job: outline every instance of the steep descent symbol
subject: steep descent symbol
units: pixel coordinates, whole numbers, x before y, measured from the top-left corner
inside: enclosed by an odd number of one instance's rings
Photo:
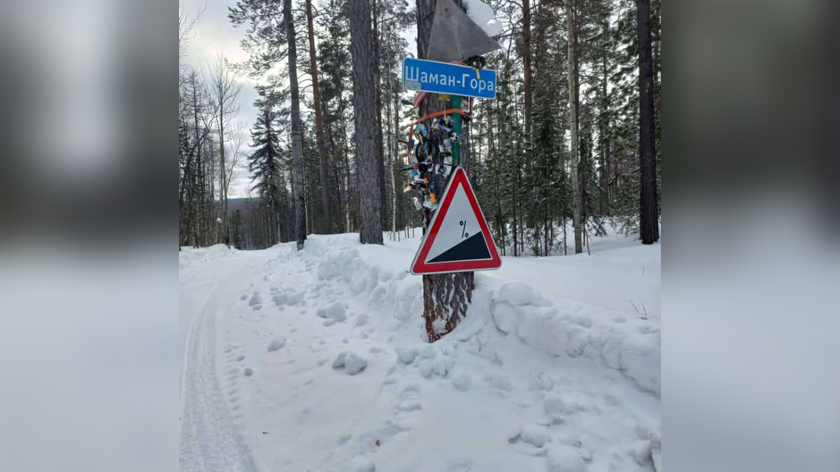
[[[479,206],[473,190],[464,170],[458,166],[453,173],[452,179],[440,201],[439,208],[432,218],[427,232],[422,241],[411,267],[411,273],[415,275],[498,269],[501,265],[501,261],[488,226]]]

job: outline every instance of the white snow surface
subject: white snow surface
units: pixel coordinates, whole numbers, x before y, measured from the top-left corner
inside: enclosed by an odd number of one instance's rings
[[[195,266],[214,260],[233,256],[237,251],[228,247],[223,244],[219,244],[206,248],[191,248],[183,247],[179,253],[179,269],[183,270]]]
[[[492,37],[500,34],[503,30],[501,23],[495,19],[495,13],[492,7],[481,0],[463,0],[467,10],[467,14],[488,36]]]
[[[325,472],[355,470],[416,472],[603,471],[651,471],[661,448],[660,395],[660,245],[642,246],[632,238],[593,239],[592,255],[542,258],[505,258],[501,271],[476,273],[472,304],[460,326],[431,346],[425,340],[421,278],[406,273],[420,239],[366,246],[359,244],[357,233],[327,236],[311,235],[300,253],[291,242],[260,251],[184,249],[180,256],[182,392],[180,471],[238,471],[307,470]],[[257,312],[250,303],[256,292],[264,302]]]

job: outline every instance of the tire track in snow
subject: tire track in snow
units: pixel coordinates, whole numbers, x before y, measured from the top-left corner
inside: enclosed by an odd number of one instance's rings
[[[180,472],[258,472],[255,462],[236,425],[217,376],[216,355],[216,318],[219,306],[225,306],[225,302],[234,295],[227,289],[230,283],[240,279],[241,274],[253,268],[249,266],[227,278],[215,288],[190,326],[182,375],[181,429],[179,459]]]

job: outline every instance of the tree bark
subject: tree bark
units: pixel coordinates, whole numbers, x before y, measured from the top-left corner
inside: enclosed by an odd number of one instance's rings
[[[569,95],[571,151],[570,166],[572,193],[572,207],[575,245],[575,253],[582,253],[581,202],[581,197],[578,172],[579,152],[577,89],[576,46],[576,24],[574,0],[566,0],[566,9],[568,40],[568,47],[567,68]]]
[[[526,138],[530,143],[532,128],[531,120],[532,108],[532,79],[531,56],[531,25],[530,4],[529,0],[522,0],[523,28],[523,57],[524,79],[523,85],[524,93],[524,115]]]
[[[378,0],[372,0],[373,12],[373,33],[374,77],[376,104],[376,120],[375,137],[377,153],[377,168],[380,190],[380,199],[382,223],[383,229],[386,225],[387,219],[387,188],[385,180],[384,151],[382,116],[381,70],[381,58],[379,26]]]
[[[360,239],[363,244],[383,244],[381,213],[380,175],[378,168],[377,148],[375,143],[376,107],[373,48],[371,39],[371,17],[370,0],[352,0],[350,4],[351,50],[353,62],[354,109],[356,152],[360,175]],[[362,175],[367,182],[361,185]]]
[[[227,190],[226,179],[225,160],[224,131],[223,105],[220,105],[219,118],[219,140],[220,162],[221,171],[220,172],[220,202],[222,217],[221,215],[222,223],[221,224],[224,235],[222,240],[229,248],[230,244],[228,227],[227,202]]]
[[[639,73],[639,146],[641,182],[640,189],[640,234],[643,244],[652,244],[658,240],[657,192],[656,181],[656,157],[653,70],[651,40],[650,0],[636,0],[637,10],[637,18]]]
[[[306,216],[303,177],[302,144],[300,113],[300,103],[299,90],[296,66],[296,52],[295,31],[292,17],[291,0],[284,0],[283,16],[287,32],[289,74],[291,101],[291,132],[293,173],[292,178],[296,225],[296,236],[297,250],[303,249],[306,236]]]
[[[452,274],[427,275],[423,276],[424,319],[429,342],[434,342],[447,333],[451,332],[466,315],[467,308],[471,302],[472,291],[474,287],[474,272],[461,272]],[[418,58],[425,59],[429,44],[434,15],[436,0],[416,0],[418,27]],[[421,116],[437,111],[446,109],[449,104],[439,100],[437,94],[428,94],[419,108]],[[436,333],[434,327],[435,320],[445,320],[445,328],[443,332]],[[463,154],[468,145],[466,139],[461,148]],[[438,182],[436,188],[441,189],[443,182]],[[442,195],[443,191],[438,190],[437,194]],[[456,1],[459,5],[463,7],[460,1]],[[466,137],[462,129],[462,137]]]
[[[332,234],[331,195],[329,189],[328,164],[328,155],[325,142],[323,128],[322,108],[320,94],[319,78],[312,10],[312,0],[306,0],[305,4],[308,30],[313,96],[315,112],[316,137],[319,156],[321,189],[320,190],[325,223],[324,234]]]

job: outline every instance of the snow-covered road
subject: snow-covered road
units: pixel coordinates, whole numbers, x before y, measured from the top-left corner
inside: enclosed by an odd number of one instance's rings
[[[250,253],[217,248],[182,251],[180,262],[182,393],[180,470],[185,471],[415,471],[444,472],[534,470],[563,471],[653,470],[651,446],[660,441],[660,248],[622,244],[616,249],[593,250],[593,256],[505,259],[502,271],[477,274],[473,303],[463,324],[434,346],[423,342],[421,279],[405,272],[419,240],[387,241],[384,247],[359,245],[355,234],[310,237],[303,252],[295,252],[292,243]]]
[[[208,250],[230,258],[215,264],[208,263],[191,270],[182,268],[180,286],[180,361],[182,366],[181,377],[181,430],[179,462],[181,471],[217,471],[248,472],[256,470],[252,459],[239,434],[222,388],[224,383],[217,365],[216,320],[222,320],[226,309],[225,301],[235,296],[232,287],[242,278],[259,271],[264,254],[235,252],[216,247]]]

